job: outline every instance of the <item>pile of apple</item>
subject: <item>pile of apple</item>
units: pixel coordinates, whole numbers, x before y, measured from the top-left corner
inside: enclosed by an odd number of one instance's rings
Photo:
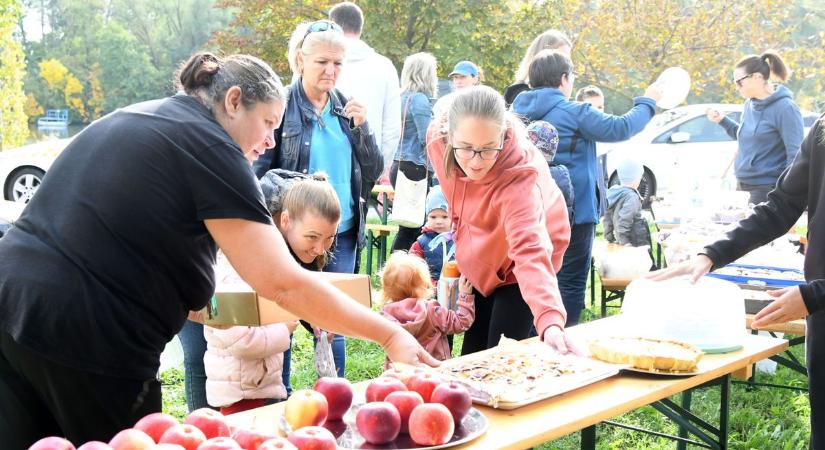
[[[456,428],[473,405],[469,392],[462,385],[444,381],[429,372],[418,371],[406,374],[390,372],[368,383],[365,394],[366,403],[360,406],[355,414],[355,426],[359,434],[370,444],[380,445],[392,442],[401,433],[407,433],[416,444],[424,446],[442,445],[450,441]],[[308,429],[337,430],[338,436],[347,426],[337,426],[351,406],[353,395],[352,387],[347,380],[340,378],[320,378],[311,390],[296,391],[286,402],[284,418],[294,432]],[[333,440],[328,446],[311,447],[325,450],[335,448]]]
[[[139,420],[133,427],[119,432],[107,443],[97,441],[87,442],[76,449],[70,441],[59,437],[49,437],[42,439],[31,446],[28,450],[271,450],[296,449],[300,448],[289,440],[271,433],[245,429],[232,430],[221,413],[211,409],[205,408],[194,411],[188,415],[182,424],[170,415],[163,413],[152,413]],[[305,433],[296,433],[298,438]]]

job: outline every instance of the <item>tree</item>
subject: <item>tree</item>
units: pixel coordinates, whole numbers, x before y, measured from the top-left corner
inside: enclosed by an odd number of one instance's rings
[[[23,79],[25,75],[25,60],[22,45],[16,41],[13,34],[19,17],[22,13],[21,7],[17,0],[0,0],[0,147],[15,147],[23,144],[28,134],[27,118],[24,110],[26,99],[23,89]]]

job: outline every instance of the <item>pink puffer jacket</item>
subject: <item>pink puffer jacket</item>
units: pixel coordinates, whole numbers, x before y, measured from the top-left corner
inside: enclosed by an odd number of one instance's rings
[[[288,327],[284,324],[272,324],[258,327],[237,326],[223,330],[205,326],[204,333],[207,343],[207,350],[204,357],[205,372],[207,376],[206,389],[208,403],[215,407],[229,406],[243,399],[284,399],[287,395],[282,380],[283,353],[288,349],[290,344]]]

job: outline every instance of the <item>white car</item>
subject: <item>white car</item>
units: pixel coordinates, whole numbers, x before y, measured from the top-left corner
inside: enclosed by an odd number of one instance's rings
[[[727,135],[723,127],[707,119],[705,111],[709,108],[716,109],[738,123],[743,109],[743,104],[695,104],[675,108],[656,115],[642,132],[628,140],[616,143],[598,143],[599,154],[605,154],[606,161],[605,166],[610,186],[618,183],[616,167],[624,158],[632,158],[641,162],[646,169],[639,190],[646,202],[654,195],[660,197],[683,193],[699,188],[735,189],[735,179],[733,173],[733,161],[737,148],[737,142]],[[819,116],[803,110],[805,133]]]
[[[40,185],[47,171],[60,152],[67,146],[72,138],[67,139],[49,140],[7,150],[0,151],[0,177],[3,199],[14,202],[27,203],[32,197]]]

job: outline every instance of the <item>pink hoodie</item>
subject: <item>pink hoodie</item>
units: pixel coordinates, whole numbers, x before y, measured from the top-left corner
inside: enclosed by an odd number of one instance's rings
[[[446,336],[466,331],[474,321],[475,315],[474,295],[460,293],[457,312],[450,310],[442,306],[435,300],[410,298],[385,304],[380,311],[382,315],[392,321],[397,322],[406,330],[415,337],[422,346],[434,357],[439,360],[445,360],[450,358],[449,345]],[[384,367],[388,367],[388,359]]]
[[[208,404],[217,407],[229,406],[243,399],[284,399],[287,395],[282,379],[283,354],[290,346],[290,335],[287,326],[279,323],[257,327],[237,326],[226,329],[220,329],[204,326],[204,333],[207,343],[207,350],[204,357],[204,364],[207,377],[206,386]]]
[[[474,181],[466,177],[458,166],[449,175],[445,173],[444,158],[447,145],[447,134],[442,131],[443,125],[434,121],[428,130],[427,143],[428,155],[448,202],[455,229],[456,258],[461,271],[478,291],[487,296],[500,286],[518,283],[523,297],[533,313],[536,328],[540,337],[551,324],[564,328],[566,314],[558,287],[556,275],[561,267],[563,255],[570,241],[570,226],[565,203],[561,192],[552,179],[546,161],[526,138],[517,142],[514,130],[509,126],[505,135],[504,148],[490,171],[480,180]]]

